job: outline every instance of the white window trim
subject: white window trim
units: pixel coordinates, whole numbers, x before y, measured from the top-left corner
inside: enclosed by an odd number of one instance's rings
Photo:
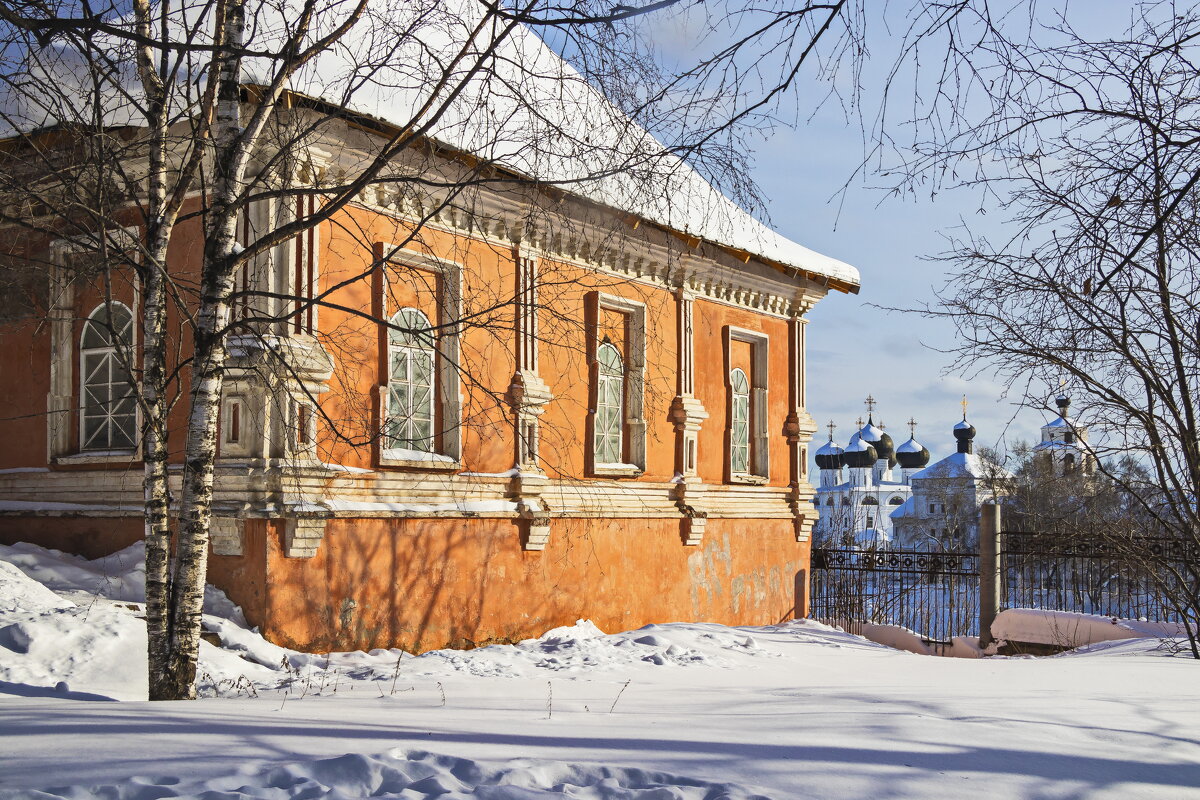
[[[137,408],[138,434],[135,448],[131,450],[107,451],[79,451],[71,445],[71,430],[78,434],[80,409],[77,400],[80,339],[75,334],[76,313],[75,308],[76,294],[65,260],[72,254],[93,252],[93,247],[86,236],[61,238],[51,243],[50,298],[50,390],[47,397],[47,448],[48,464],[127,464],[141,459],[141,408]],[[137,226],[110,229],[106,234],[110,247],[123,245],[132,250],[140,246],[141,232]],[[136,359],[139,349],[138,331],[140,287],[136,274],[130,274],[131,301],[125,304],[133,314],[133,351]]]
[[[433,323],[436,329],[435,386],[435,433],[440,445],[432,452],[385,449],[382,445],[382,425],[380,429],[379,465],[434,471],[461,471],[461,418],[462,400],[459,374],[460,352],[460,331],[457,324],[447,325],[446,321],[461,320],[462,298],[462,267],[459,263],[412,251],[398,248],[396,244],[382,243],[381,255],[386,257],[383,266],[379,306],[385,318],[390,318],[388,298],[392,264],[437,273],[440,278],[437,295],[437,318]],[[378,421],[382,421],[386,413],[390,360],[378,390]]]
[[[731,461],[725,465],[729,483],[760,485],[769,481],[768,393],[769,336],[759,332],[728,325],[724,329],[723,342],[727,396],[730,410],[726,433],[727,440],[732,434],[732,390],[730,384],[733,369],[732,358],[732,342],[737,341],[750,344],[751,353],[750,388],[750,436],[751,452],[749,473],[733,473]],[[729,447],[731,459],[733,449]]]
[[[587,445],[589,449],[592,475],[598,477],[638,477],[646,471],[646,422],[644,416],[644,396],[646,349],[646,305],[642,302],[596,291],[595,295],[597,316],[601,310],[617,311],[628,316],[626,351],[623,359],[625,371],[624,428],[627,439],[626,463],[595,463],[594,419],[596,411],[595,407],[588,409],[592,424],[587,427],[594,433]],[[599,348],[598,329],[589,332],[593,340],[589,349],[594,361]],[[592,386],[593,397],[599,386]]]

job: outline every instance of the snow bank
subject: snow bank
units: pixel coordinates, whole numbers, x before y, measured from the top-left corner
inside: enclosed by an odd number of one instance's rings
[[[770,800],[744,787],[728,783],[714,783],[652,771],[519,759],[500,764],[434,754],[417,750],[397,749],[377,755],[348,754],[337,757],[256,768],[247,766],[229,775],[187,782],[174,775],[135,776],[117,785],[54,787],[35,793],[0,791],[2,800],[102,797],[112,800],[137,800],[184,797],[235,800],[242,798],[396,798],[400,800],[421,800],[425,798],[500,800],[534,800],[558,797],[601,800]]]
[[[1141,638],[1174,638],[1184,636],[1185,632],[1182,623],[1159,623],[1069,612],[1034,609],[1006,609],[998,614],[991,627],[993,637],[998,640],[1056,646],[1071,649],[1102,642]]]
[[[147,697],[144,546],[142,542],[103,558],[92,560],[26,543],[10,546],[0,545],[0,694],[49,694],[78,697],[81,692],[93,698],[131,700]],[[254,670],[256,665],[204,642],[201,646],[201,677],[215,685],[245,685],[249,675],[261,681],[273,678],[273,671]],[[207,586],[205,597],[205,626],[231,625],[260,642],[260,650],[270,645],[246,629],[242,612],[219,590]]]
[[[73,607],[74,603],[61,597],[38,582],[30,578],[13,564],[0,560],[0,613],[9,614],[28,612],[42,612]]]
[[[525,678],[605,672],[625,674],[644,669],[698,667],[732,668],[749,660],[770,657],[747,632],[716,625],[690,624],[652,625],[633,631],[608,635],[587,619],[512,645],[493,645],[468,651],[438,650],[415,656],[397,649],[310,654],[273,645],[246,624],[241,612],[218,589],[207,587],[203,627],[211,641],[202,641],[197,686],[207,696],[255,695],[264,691],[280,691],[292,696],[319,696],[338,692],[350,682],[367,682],[371,690],[382,695],[401,680],[455,676]],[[114,699],[146,698],[146,640],[144,620],[144,547],[140,544],[94,561],[24,543],[0,549],[0,634],[0,681],[10,684],[7,692],[76,690]]]
[[[895,625],[887,625],[864,623],[861,627],[861,635],[870,641],[900,650],[923,655],[932,655],[933,651],[924,641],[921,637],[911,630]]]

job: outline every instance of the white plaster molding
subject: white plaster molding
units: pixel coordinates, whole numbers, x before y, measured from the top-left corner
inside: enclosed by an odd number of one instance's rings
[[[213,554],[224,556],[242,556],[244,552],[243,522],[239,519],[226,517],[212,516],[210,524],[210,544]]]
[[[285,556],[292,558],[309,558],[315,556],[325,533],[327,520],[322,518],[286,518],[283,547]]]

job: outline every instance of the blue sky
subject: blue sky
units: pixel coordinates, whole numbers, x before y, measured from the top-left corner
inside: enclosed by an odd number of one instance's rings
[[[979,431],[977,442],[989,445],[1037,438],[1042,419],[1038,412],[1021,411],[1002,399],[1003,387],[983,376],[968,380],[944,372],[951,358],[932,349],[954,340],[952,326],[915,315],[885,311],[873,306],[913,307],[933,300],[933,290],[945,280],[945,265],[924,258],[946,250],[945,231],[960,224],[962,218],[981,224],[965,194],[946,193],[934,200],[901,200],[857,181],[842,197],[834,197],[863,156],[860,137],[831,109],[797,130],[779,129],[757,152],[755,178],[765,198],[772,225],[785,235],[813,249],[855,265],[862,274],[862,291],[856,296],[832,292],[810,313],[808,375],[810,412],[823,427],[831,419],[839,426],[834,438],[844,444],[858,415],[867,413],[862,401],[870,394],[878,401],[877,414],[897,442],[908,439],[907,419],[916,418],[918,438],[938,457],[954,450],[951,428],[961,417],[961,398],[968,395],[968,416]],[[817,438],[823,442],[827,433],[822,426]]]
[[[945,282],[947,265],[927,260],[948,250],[947,235],[964,224],[995,237],[1002,229],[1000,214],[981,214],[979,195],[969,191],[945,191],[934,198],[890,197],[882,187],[887,180],[868,174],[855,179],[843,195],[838,194],[864,158],[863,134],[835,102],[825,102],[809,119],[804,97],[798,98],[799,124],[778,129],[756,147],[753,177],[761,190],[770,224],[787,237],[858,267],[862,277],[862,292],[855,297],[833,292],[810,313],[808,383],[809,408],[820,426],[815,442],[825,442],[830,419],[839,426],[834,439],[845,445],[868,393],[878,401],[876,421],[882,420],[897,443],[908,438],[907,419],[918,420],[917,437],[939,458],[955,450],[950,428],[961,418],[961,398],[969,396],[968,416],[979,432],[976,443],[1002,448],[1023,440],[1036,441],[1048,413],[1019,408],[1003,396],[1005,387],[983,375],[968,380],[947,371],[951,358],[935,349],[954,342],[954,329],[947,323],[924,319],[914,314],[889,313],[872,306],[914,307],[934,300],[934,289]],[[1085,22],[1089,36],[1119,35],[1130,19],[1129,3],[1098,1],[1065,5]],[[888,35],[875,23],[873,45],[881,49],[862,71],[868,118],[894,54],[887,52]],[[815,94],[817,86],[799,88]]]

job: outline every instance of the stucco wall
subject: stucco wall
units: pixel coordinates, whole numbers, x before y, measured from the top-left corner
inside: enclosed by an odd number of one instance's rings
[[[522,551],[513,522],[504,520],[331,520],[318,554],[309,560],[284,558],[277,524],[265,541],[267,570],[272,589],[262,618],[247,614],[273,642],[313,651],[394,646],[417,652],[442,647],[462,647],[534,637],[550,628],[588,618],[605,630],[625,630],[648,624],[682,620],[703,620],[729,624],[767,624],[793,617],[798,602],[803,617],[806,601],[808,544],[797,543],[789,520],[711,520],[702,547],[682,547],[676,520],[556,520],[549,545],[543,552]]]

